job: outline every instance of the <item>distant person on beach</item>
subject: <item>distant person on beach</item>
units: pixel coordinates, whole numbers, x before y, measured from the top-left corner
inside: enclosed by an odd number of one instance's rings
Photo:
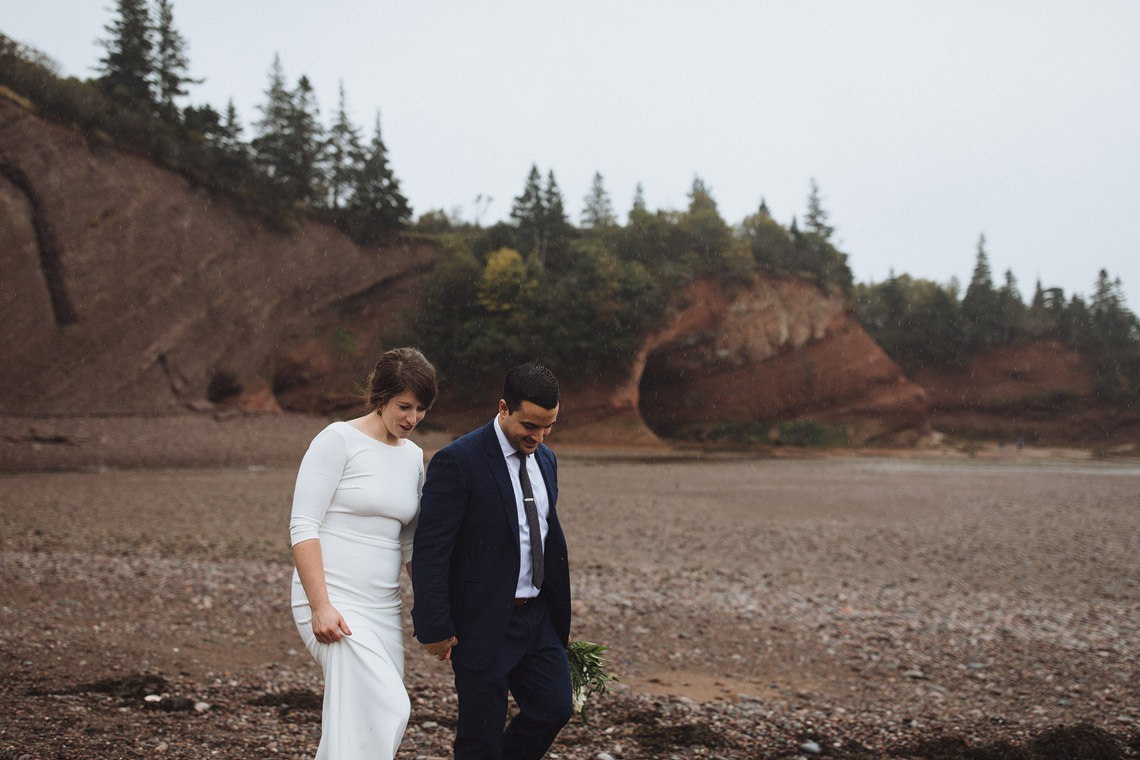
[[[570,588],[566,542],[555,509],[558,495],[556,458],[544,442],[559,413],[559,388],[555,376],[542,365],[526,364],[512,368],[507,374],[496,417],[485,426],[457,440],[435,454],[428,466],[415,542],[412,578],[415,598],[412,613],[416,637],[432,656],[451,661],[458,700],[458,718],[454,747],[455,760],[540,760],[572,713],[571,681],[565,648],[570,634]],[[503,731],[510,692],[520,711]]]
[[[424,476],[423,451],[407,438],[434,402],[438,390],[435,370],[420,352],[411,348],[396,348],[383,353],[368,381],[368,414],[348,421],[334,422],[316,436],[300,464],[289,527],[296,566],[292,584],[292,607],[296,625],[305,645],[324,671],[325,686],[318,760],[348,760],[395,757],[409,718],[411,705],[403,682],[404,652],[399,574],[402,565],[409,568]]]

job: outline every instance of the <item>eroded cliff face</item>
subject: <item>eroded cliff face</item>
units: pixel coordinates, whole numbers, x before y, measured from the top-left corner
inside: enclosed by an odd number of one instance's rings
[[[397,313],[411,305],[434,261],[433,247],[409,242],[380,250],[361,248],[326,225],[301,220],[289,234],[268,229],[232,202],[135,156],[88,143],[78,133],[42,120],[0,97],[0,249],[3,257],[4,295],[0,309],[0,412],[41,414],[150,413],[209,407],[208,397],[264,409],[276,409],[279,400],[314,407],[313,394],[334,405],[374,358],[378,335],[398,332]]]
[[[1140,411],[1134,407],[1098,403],[1093,397],[1094,371],[1087,357],[1058,341],[1043,340],[1030,343],[1000,346],[975,357],[964,366],[939,370],[922,369],[915,372],[912,379],[928,393],[930,424],[937,429],[960,437],[1047,444],[1088,443],[1098,445],[1123,444],[1140,440]]]
[[[353,405],[352,387],[364,378],[382,342],[403,328],[397,315],[410,313],[436,256],[430,243],[404,242],[381,250],[361,248],[326,225],[302,220],[288,233],[269,229],[237,205],[143,159],[88,142],[71,130],[41,121],[25,109],[0,98],[0,248],[3,252],[4,298],[0,306],[0,412],[12,414],[153,414],[227,405],[266,411],[328,412]],[[624,380],[565,385],[562,427],[568,440],[637,444],[721,422],[764,422],[802,418],[872,426],[878,431],[922,428],[925,399],[849,316],[843,301],[795,279],[760,279],[748,287],[697,282],[685,294],[686,304],[663,330],[648,337]],[[494,408],[460,409],[443,400],[433,418],[457,429],[487,418]]]
[[[695,284],[686,295],[691,305],[652,342],[640,380],[642,414],[652,429],[667,435],[700,434],[718,427],[739,428],[751,424],[803,419],[849,426],[852,439],[859,440],[923,428],[926,394],[909,380],[850,316],[843,298],[826,295],[811,283],[796,279],[761,278],[746,287],[723,288],[707,282]]]
[[[831,424],[844,428],[852,441],[883,440],[912,443],[925,434],[925,392],[909,381],[849,315],[844,299],[828,295],[809,282],[788,278],[759,278],[747,286],[727,286],[711,281],[694,282],[684,293],[685,307],[679,310],[665,327],[645,340],[625,381],[565,389],[565,427],[559,431],[560,439],[648,445],[661,437],[711,439],[726,430],[755,431],[772,424],[801,419]]]

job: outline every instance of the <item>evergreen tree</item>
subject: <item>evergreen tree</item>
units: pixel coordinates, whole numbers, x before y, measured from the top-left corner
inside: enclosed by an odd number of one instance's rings
[[[221,186],[232,191],[237,190],[250,179],[249,147],[240,139],[243,131],[232,97],[228,102],[225,114],[217,132],[210,140],[210,144],[214,148],[217,158],[216,178]]]
[[[179,117],[184,128],[191,139],[195,139],[199,136],[208,144],[215,144],[219,138],[223,130],[222,116],[211,106],[207,104],[202,106],[188,106],[184,109]]]
[[[595,172],[590,193],[585,197],[582,218],[582,225],[587,228],[598,229],[610,227],[616,224],[612,203],[609,196],[604,187],[603,178],[600,172]]]
[[[258,107],[262,118],[255,122],[256,135],[251,144],[255,163],[269,178],[284,181],[289,177],[292,158],[289,153],[288,133],[294,107],[292,96],[287,89],[279,55],[275,55],[269,75],[269,86],[266,91],[267,101]],[[297,198],[288,198],[291,202]]]
[[[511,215],[517,226],[521,250],[535,253],[541,263],[545,264],[545,249],[544,222],[546,213],[540,173],[536,165],[532,164],[522,194],[514,199]]]
[[[712,211],[718,213],[717,209],[717,205],[711,194],[711,190],[699,176],[694,176],[689,195],[689,213],[694,214],[704,211]]]
[[[1093,393],[1096,398],[1105,401],[1125,401],[1134,407],[1140,400],[1140,320],[1126,308],[1120,278],[1112,279],[1103,268],[1098,274],[1095,290],[1089,307],[1087,335],[1083,341],[1083,348],[1092,355],[1095,367]]]
[[[1100,269],[1089,308],[1090,343],[1098,347],[1118,347],[1140,339],[1140,335],[1136,331],[1136,317],[1126,308],[1120,278],[1111,279],[1106,269]]]
[[[658,265],[662,256],[665,231],[668,225],[660,214],[653,214],[647,210],[644,196],[643,185],[639,182],[636,187],[631,207],[627,215],[627,223],[624,229],[620,230],[616,244],[617,253],[621,258],[647,266],[652,266],[660,279],[661,270]]]
[[[644,191],[642,183],[638,181],[632,203],[632,210],[646,211],[646,204],[644,196]]]
[[[326,147],[315,94],[306,76],[301,77],[295,90],[291,92],[287,89],[279,56],[275,56],[270,73],[270,85],[266,92],[267,102],[259,108],[263,117],[255,123],[257,135],[251,144],[256,165],[267,176],[274,180],[280,192],[288,203],[302,202],[315,207],[323,206],[327,197],[323,164]]]
[[[159,114],[168,121],[177,121],[178,110],[174,102],[176,98],[186,95],[185,84],[200,84],[203,80],[191,78],[187,76],[189,62],[185,52],[186,42],[182,35],[174,28],[172,0],[157,0],[158,22],[156,29],[157,43],[154,68],[158,95],[157,103]]]
[[[153,59],[154,43],[154,30],[146,0],[117,0],[115,8],[118,17],[104,28],[110,38],[97,42],[107,50],[107,55],[100,59],[100,86],[109,96],[140,110],[151,111],[155,105],[153,83],[155,71]]]
[[[795,252],[792,237],[785,228],[772,217],[763,199],[756,213],[745,218],[740,225],[741,236],[749,243],[753,257],[758,265],[766,271],[792,273],[796,271]]]
[[[386,147],[383,141],[379,113],[377,113],[372,140],[364,154],[364,160],[356,176],[351,197],[348,201],[348,230],[356,239],[370,243],[380,242],[390,234],[408,225],[411,219],[412,211],[406,197],[401,194],[398,182],[389,164]]]
[[[343,80],[339,86],[338,106],[335,120],[329,132],[329,165],[328,180],[330,196],[329,204],[332,209],[339,209],[351,190],[355,176],[363,160],[359,131],[348,118]]]
[[[1045,338],[1055,333],[1056,325],[1054,317],[1046,307],[1047,299],[1046,291],[1038,277],[1033,297],[1025,315],[1026,328],[1029,336],[1035,339]]]
[[[827,223],[829,216],[828,212],[823,209],[818,186],[814,177],[811,181],[811,188],[808,199],[808,208],[805,217],[805,225],[808,232],[818,235],[826,241],[830,239],[836,229]]]
[[[237,157],[246,158],[246,147],[241,138],[241,134],[244,130],[240,122],[232,97],[227,103],[225,116],[218,145],[225,153]]]
[[[981,233],[977,245],[976,264],[969,284],[962,302],[962,317],[969,344],[974,350],[987,348],[1001,341],[1002,333],[998,305],[998,295],[994,289],[992,277],[985,248],[985,236]]]
[[[291,186],[289,195],[313,207],[323,206],[327,198],[326,184],[323,164],[326,152],[326,144],[320,120],[319,108],[315,93],[307,76],[301,76],[292,97],[293,108],[289,112],[287,132],[287,149],[292,161],[290,176],[286,180]]]
[[[555,178],[553,170],[549,170],[543,191],[542,214],[542,233],[543,245],[539,255],[539,263],[545,265],[550,262],[557,266],[563,264],[569,252],[569,245],[572,229],[565,212],[562,194]]]
[[[1024,333],[1025,307],[1012,270],[1007,269],[1005,273],[1005,283],[998,293],[997,302],[997,314],[1000,330],[999,341],[1004,342],[1014,342],[1020,339]]]
[[[726,257],[733,248],[732,230],[720,215],[710,189],[699,176],[695,176],[689,194],[689,210],[682,214],[667,240],[667,246],[670,256],[692,270],[702,274],[721,274],[725,272]]]

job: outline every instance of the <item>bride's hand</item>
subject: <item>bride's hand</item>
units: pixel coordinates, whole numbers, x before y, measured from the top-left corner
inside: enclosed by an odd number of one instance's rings
[[[312,626],[317,641],[326,644],[340,641],[342,632],[346,635],[351,635],[350,629],[342,616],[330,603],[313,609]]]

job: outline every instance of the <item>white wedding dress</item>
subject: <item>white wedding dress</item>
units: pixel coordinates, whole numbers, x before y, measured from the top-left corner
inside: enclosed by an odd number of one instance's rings
[[[352,634],[331,645],[317,642],[311,627],[311,609],[296,570],[292,580],[292,606],[295,622],[306,647],[323,669],[325,683],[321,737],[316,760],[392,759],[396,754],[410,715],[410,703],[403,681],[404,651],[399,574],[402,566],[409,561],[424,475],[423,451],[408,439],[399,446],[386,445],[345,422],[332,423],[312,441],[298,472],[290,524],[291,543],[319,538],[330,603],[342,614]]]

